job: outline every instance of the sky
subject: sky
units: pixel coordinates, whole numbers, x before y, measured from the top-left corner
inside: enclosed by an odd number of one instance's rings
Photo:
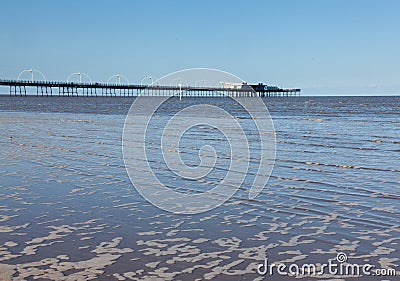
[[[167,0],[153,1],[126,0],[102,1],[59,1],[49,0],[27,1],[1,1],[0,18],[0,79],[15,79],[22,70],[34,68],[43,72],[48,80],[64,81],[71,73],[80,72],[88,74],[93,81],[106,82],[113,74],[121,74],[127,77],[131,83],[140,83],[144,77],[150,76],[156,79],[178,70],[201,67],[219,69],[229,72],[250,83],[264,82],[269,85],[301,88],[304,95],[400,95],[400,0],[288,0],[266,1]]]

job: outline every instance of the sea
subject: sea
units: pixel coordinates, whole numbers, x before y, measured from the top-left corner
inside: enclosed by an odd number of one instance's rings
[[[257,197],[249,199],[247,182],[227,201],[207,211],[190,214],[179,214],[161,209],[144,198],[132,183],[125,166],[122,143],[125,119],[135,98],[111,97],[20,97],[1,95],[0,103],[0,280],[334,280],[400,280],[400,96],[348,97],[316,97],[262,98],[272,120],[276,136],[275,164],[267,184]],[[200,145],[210,143],[223,167],[207,179],[187,180],[165,173],[168,168],[156,155],[150,167],[179,192],[209,192],[209,188],[221,181],[228,169],[223,133],[188,131],[182,147],[183,158],[195,166]],[[208,104],[233,112],[243,120],[252,119],[229,98],[176,98],[154,116],[162,121],[149,134],[163,132],[163,125],[179,109],[193,105]],[[162,153],[154,148],[151,153]]]

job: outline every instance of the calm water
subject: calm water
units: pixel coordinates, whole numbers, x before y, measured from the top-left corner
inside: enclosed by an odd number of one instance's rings
[[[369,263],[379,268],[395,268],[399,276],[400,228],[400,97],[307,97],[283,99],[275,98],[265,100],[272,117],[277,134],[277,152],[276,163],[267,188],[254,200],[248,200],[243,190],[222,206],[206,213],[195,215],[174,215],[160,210],[145,201],[131,185],[124,166],[121,147],[122,130],[132,99],[116,98],[49,98],[0,96],[0,279],[31,280],[36,276],[48,280],[262,280],[256,270],[259,263],[263,263],[266,252],[271,263],[325,263],[339,252],[347,253],[349,263]],[[371,280],[399,280],[394,277],[364,277],[350,279]],[[184,99],[177,107],[200,103],[202,99]],[[212,100],[215,105],[230,107],[226,98]],[[162,118],[167,118],[174,109],[173,105],[159,113]],[[272,280],[295,280],[275,275]],[[333,280],[333,276],[323,275],[318,279]]]

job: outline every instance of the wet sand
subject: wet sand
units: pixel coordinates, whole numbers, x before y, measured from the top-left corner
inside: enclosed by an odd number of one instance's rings
[[[400,153],[399,111],[388,112],[388,101],[381,101],[381,111],[387,114],[377,114],[380,104],[362,100],[336,100],[334,105],[317,99],[301,98],[292,103],[277,99],[270,109],[277,133],[277,161],[268,186],[254,201],[247,198],[248,190],[244,187],[229,201],[217,209],[199,215],[176,215],[161,211],[144,200],[132,186],[126,173],[121,153],[121,133],[128,102],[122,99],[111,104],[109,111],[104,104],[101,110],[89,109],[81,99],[81,112],[73,106],[63,112],[49,112],[49,101],[40,101],[44,106],[38,111],[38,100],[31,100],[33,110],[26,110],[30,101],[17,101],[25,104],[13,109],[4,104],[13,102],[3,100],[0,112],[0,248],[0,280],[266,280],[255,271],[266,255],[273,263],[325,263],[339,252],[347,253],[349,263],[370,263],[379,268],[395,268],[399,276],[400,204],[398,192],[400,179]],[[323,275],[312,279],[329,280],[382,280],[372,277],[346,277]],[[274,276],[272,280],[294,280],[295,277]],[[399,108],[400,100],[393,102]],[[386,277],[393,281],[397,277]]]

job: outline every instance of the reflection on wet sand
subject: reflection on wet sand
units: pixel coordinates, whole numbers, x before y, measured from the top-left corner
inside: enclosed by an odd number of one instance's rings
[[[256,280],[266,280],[257,274],[257,267],[267,256],[273,263],[325,263],[339,252],[347,253],[348,262],[362,264],[367,262],[382,268],[395,268],[399,274],[399,253],[400,247],[398,183],[400,179],[399,158],[387,156],[399,149],[399,132],[393,131],[392,117],[371,120],[362,116],[337,117],[316,115],[295,120],[276,114],[274,121],[278,132],[278,148],[277,163],[267,189],[253,201],[247,198],[248,191],[244,187],[230,201],[216,209],[199,215],[175,215],[161,211],[148,203],[133,189],[124,169],[120,144],[124,115],[17,112],[0,112],[0,139],[2,150],[0,157],[0,280]],[[323,280],[343,280],[347,279],[325,274],[314,278]],[[350,129],[362,123],[362,133]],[[274,276],[274,280],[288,280],[288,277]],[[341,129],[337,128],[338,119],[342,122]]]

